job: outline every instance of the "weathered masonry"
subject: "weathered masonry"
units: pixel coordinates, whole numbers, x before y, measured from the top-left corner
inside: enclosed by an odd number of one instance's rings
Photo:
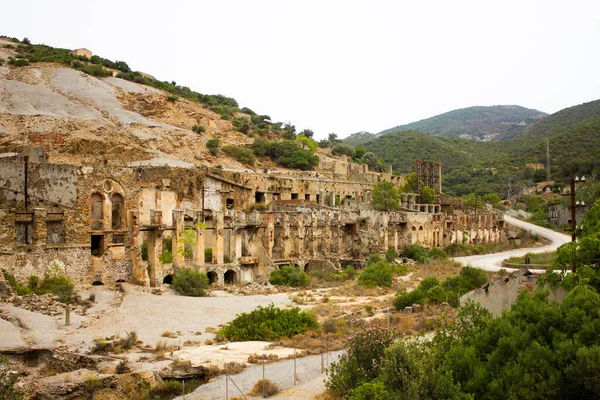
[[[263,172],[235,171],[204,167],[137,164],[123,167],[58,165],[47,163],[42,151],[33,152],[26,155],[0,155],[0,265],[22,279],[35,275],[41,276],[49,265],[58,264],[79,284],[107,284],[119,281],[129,281],[151,286],[169,282],[175,272],[182,267],[190,266],[207,272],[212,283],[237,283],[266,280],[273,269],[288,264],[298,265],[306,270],[325,264],[335,267],[345,264],[360,264],[369,254],[393,248],[399,251],[414,242],[429,247],[440,247],[455,243],[472,244],[505,241],[502,213],[464,208],[457,200],[438,194],[438,204],[419,204],[419,194],[405,194],[401,201],[401,211],[381,212],[373,210],[370,204],[372,188],[377,182],[386,179],[399,186],[404,178],[385,173],[370,173],[367,166],[348,163],[321,166],[326,172],[267,171]],[[434,184],[439,178],[438,164],[429,164],[436,168],[432,175]]]

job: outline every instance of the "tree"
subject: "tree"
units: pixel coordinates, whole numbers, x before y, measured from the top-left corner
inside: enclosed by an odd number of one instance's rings
[[[313,131],[309,129],[305,129],[299,133],[299,137],[301,135],[306,137],[310,139],[312,139],[314,135],[314,133]]]
[[[372,199],[371,203],[375,209],[380,211],[395,210],[399,208],[399,200],[400,196],[395,186],[389,181],[385,180],[376,184],[373,189],[372,195]]]
[[[418,193],[418,180],[417,173],[415,172],[411,172],[406,178],[405,184],[399,189],[403,193]]]
[[[362,157],[362,161],[363,163],[368,165],[370,170],[377,172],[379,172],[383,171],[383,166],[379,160],[377,158],[374,153],[370,152],[366,152]]]
[[[362,159],[362,157],[366,154],[366,150],[362,147],[356,147],[355,149],[355,153],[354,158],[357,159]]]
[[[301,147],[309,150],[313,153],[315,153],[318,148],[318,143],[310,138],[311,137],[304,136],[304,134],[299,134],[295,140],[295,144],[296,143]]]
[[[421,196],[421,202],[424,204],[435,204],[436,200],[436,193],[434,189],[427,186],[423,186]]]

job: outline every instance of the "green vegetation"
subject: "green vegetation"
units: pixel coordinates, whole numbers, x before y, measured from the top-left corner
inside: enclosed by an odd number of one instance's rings
[[[547,115],[539,111],[517,106],[475,106],[444,113],[430,118],[382,131],[377,135],[383,135],[397,131],[418,130],[433,136],[450,137],[456,137],[467,132],[474,138],[483,139],[485,135],[500,134],[493,140],[506,140],[517,136],[523,132],[526,128]]]
[[[298,268],[290,265],[289,265],[279,269],[272,270],[269,281],[273,285],[279,286],[281,285],[293,287],[303,287],[307,286],[310,280],[309,276]]]
[[[456,307],[458,306],[458,298],[463,294],[483,285],[488,282],[488,278],[484,271],[468,266],[464,266],[459,275],[451,275],[440,284],[438,280],[434,277],[428,277],[422,280],[417,288],[409,292],[403,289],[398,291],[394,300],[394,305],[397,310],[401,310],[413,304],[423,304],[433,303],[438,304],[442,302],[447,302]]]
[[[211,155],[216,156],[218,152],[218,150],[220,146],[220,140],[215,138],[211,139],[209,139],[206,144],[206,146],[209,151]]]
[[[275,141],[266,142],[265,139],[257,138],[252,145],[252,150],[256,156],[267,156],[281,165],[287,168],[305,170],[310,170],[317,166],[320,158],[309,149],[302,148],[299,144],[291,140]]]
[[[174,289],[180,294],[187,296],[199,297],[206,295],[206,290],[209,284],[209,280],[206,273],[201,272],[191,268],[183,268],[174,275],[172,284]]]
[[[20,284],[13,275],[2,268],[2,274],[7,282],[15,291],[19,296],[28,296],[34,294],[51,294],[57,297],[58,301],[65,303],[70,302],[74,294],[74,286],[69,277],[65,274],[56,262],[46,269],[43,280],[40,281],[39,277],[33,275],[29,277],[27,286]]]
[[[25,394],[20,390],[15,388],[15,386],[19,380],[19,375],[12,372],[9,366],[9,361],[7,357],[3,355],[0,355],[0,398],[4,400],[21,400],[25,398]]]
[[[392,182],[384,180],[385,181],[378,182],[373,188],[372,195],[372,199],[371,203],[376,210],[382,211],[386,211],[399,209],[400,205],[399,204],[400,195],[398,191]]]
[[[235,158],[238,161],[244,164],[248,165],[253,166],[256,160],[253,150],[248,148],[244,148],[236,146],[229,145],[222,148],[223,152],[231,157]]]
[[[279,309],[272,304],[266,307],[258,307],[250,313],[241,313],[229,324],[220,329],[217,336],[223,338],[233,341],[244,341],[259,340],[272,341],[277,340],[283,337],[292,337],[298,334],[304,333],[310,329],[318,329],[318,324],[313,315],[306,312],[301,312],[299,308],[285,309]]]
[[[505,262],[513,264],[525,264],[525,258],[529,256],[531,264],[546,265],[553,264],[555,257],[555,252],[546,252],[542,253],[528,253],[524,256],[518,257],[512,257],[505,260]]]
[[[392,283],[393,269],[386,261],[382,260],[367,266],[359,276],[358,281],[361,285],[369,287],[390,287]]]

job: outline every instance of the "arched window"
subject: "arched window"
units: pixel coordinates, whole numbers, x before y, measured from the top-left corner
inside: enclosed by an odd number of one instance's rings
[[[112,230],[119,230],[123,228],[124,206],[124,202],[123,198],[119,193],[113,194],[111,199],[112,203],[112,213],[111,226]]]
[[[103,230],[103,217],[104,219],[103,210],[103,196],[98,193],[93,193],[90,197],[90,212],[91,228],[94,230]]]

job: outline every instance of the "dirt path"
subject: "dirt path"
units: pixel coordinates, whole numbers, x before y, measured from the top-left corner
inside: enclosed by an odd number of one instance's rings
[[[324,381],[326,377],[321,371],[321,355],[315,355],[296,359],[296,368],[297,382],[294,387],[294,359],[264,365],[264,377],[276,383],[283,392],[270,398],[292,400],[308,400],[321,393],[325,390]],[[185,400],[213,400],[226,399],[226,392],[228,389],[229,397],[246,395],[247,399],[259,399],[263,396],[253,397],[246,394],[252,390],[255,383],[263,378],[263,365],[254,365],[237,374],[230,377],[230,381],[226,388],[226,376],[220,376],[200,387],[194,392],[185,396]],[[326,368],[332,361],[337,361],[343,352],[338,351],[323,355],[323,363]],[[183,396],[177,398],[177,400],[183,400]]]

